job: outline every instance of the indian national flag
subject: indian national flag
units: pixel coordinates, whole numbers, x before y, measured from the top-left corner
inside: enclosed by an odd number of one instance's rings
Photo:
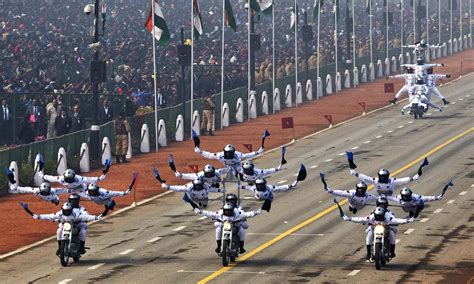
[[[322,8],[324,4],[324,0],[315,0],[314,4],[313,13],[313,17],[312,15],[313,21],[316,21],[320,13],[320,8]]]
[[[200,37],[199,36],[203,34],[203,31],[202,22],[200,10],[198,0],[193,0],[193,27],[194,37],[196,40]]]
[[[228,1],[230,0],[225,0],[225,2],[226,24],[230,26],[235,32],[237,28],[236,24],[236,20],[234,16],[233,10],[230,2]]]
[[[158,0],[154,0],[154,8],[151,9],[147,20],[145,26],[149,32],[151,32],[160,45],[167,45],[170,38],[170,34],[165,20],[161,9],[158,3]],[[154,11],[154,16],[153,14]]]
[[[295,23],[297,23],[299,18],[298,13],[298,6],[296,3],[291,9],[290,26],[291,31],[296,30],[296,26]]]

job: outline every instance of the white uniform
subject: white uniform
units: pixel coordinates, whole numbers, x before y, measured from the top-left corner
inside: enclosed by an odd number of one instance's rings
[[[222,237],[222,225],[225,221],[229,221],[239,228],[239,238],[241,242],[245,241],[245,228],[241,225],[243,221],[247,218],[251,218],[256,216],[260,214],[262,210],[251,211],[247,212],[238,209],[234,209],[234,215],[229,217],[223,214],[223,209],[219,209],[219,210],[215,212],[202,210],[196,211],[198,213],[211,219],[215,220],[219,220],[220,226],[216,226],[216,241],[220,241]]]
[[[106,204],[104,205],[108,206],[111,204],[112,200],[113,197],[122,196],[126,196],[128,193],[128,191],[113,191],[107,190],[103,188],[99,188],[99,192],[97,196],[91,195],[90,196],[89,191],[81,192],[79,194],[82,198],[93,201],[95,203],[101,205]]]
[[[79,224],[80,224],[80,228],[79,237],[81,241],[85,241],[86,239],[88,227],[88,225],[86,221],[80,221]],[[74,207],[73,212],[78,215],[89,216],[89,214],[86,208],[82,206],[79,205],[79,208],[75,208]],[[62,224],[59,225],[62,226]]]
[[[427,44],[426,45],[425,47],[422,47],[421,44],[418,43],[414,45],[406,45],[403,47],[408,48],[413,48],[415,53],[417,57],[421,57],[425,58],[426,54],[426,52],[429,48],[438,47],[439,47],[439,44],[435,45],[431,45]]]
[[[272,185],[266,185],[266,190],[264,191],[258,191],[256,185],[242,186],[241,189],[254,192],[254,195],[255,199],[260,200],[268,200],[272,201],[273,199],[273,193],[276,192],[282,192],[287,191],[296,186],[292,184],[290,185],[282,185],[278,186]]]
[[[423,76],[423,77],[427,75],[427,70],[428,68],[437,67],[441,67],[445,65],[441,64],[425,64],[421,65],[415,64],[402,64],[401,67],[413,68],[414,70],[414,75],[417,76]]]
[[[175,192],[184,192],[192,201],[196,203],[201,207],[206,207],[208,203],[208,196],[209,192],[213,192],[222,193],[226,190],[213,187],[206,184],[204,184],[204,188],[201,190],[194,190],[194,186],[191,184],[187,184],[189,185],[174,185],[162,188],[166,190],[171,190]]]
[[[98,216],[90,215],[81,211],[77,210],[73,210],[72,215],[68,216],[63,215],[62,210],[51,214],[47,214],[33,215],[34,219],[44,220],[48,220],[60,223],[58,227],[57,234],[57,240],[61,240],[62,232],[62,224],[66,222],[85,222],[89,221],[98,220]],[[85,241],[85,234],[80,232],[79,235],[80,241]]]
[[[334,190],[328,187],[326,190],[329,193],[336,196],[344,197],[348,198],[349,206],[358,210],[363,209],[366,205],[367,202],[371,202],[375,203],[377,199],[377,197],[373,195],[366,192],[364,196],[362,197],[356,195],[356,190],[354,189],[348,190],[342,191],[344,190]]]
[[[439,110],[443,109],[430,101],[430,97],[429,95],[430,91],[428,86],[424,84],[423,85],[419,84],[415,84],[414,86],[409,89],[409,93],[410,103],[404,106],[403,109],[404,111],[411,107],[412,103],[422,103],[432,107]],[[420,98],[419,99],[415,98],[415,94],[420,94]]]
[[[412,177],[396,178],[389,177],[388,183],[379,183],[379,179],[362,174],[357,172],[352,168],[350,171],[352,175],[358,177],[360,181],[362,181],[368,184],[374,184],[376,190],[379,195],[385,195],[389,196],[393,194],[395,186],[403,185],[408,183],[412,181],[416,181],[419,177],[418,173]]]
[[[410,89],[415,83],[415,78],[416,78],[414,74],[398,74],[400,75],[389,76],[387,77],[394,79],[404,79],[405,81],[405,83],[403,87],[399,90],[395,96],[396,99],[398,99],[404,94],[402,93],[406,93],[408,94]]]
[[[254,167],[253,174],[251,175],[245,174],[245,173],[242,168],[241,172],[244,181],[250,183],[254,183],[257,179],[266,177],[269,175],[281,170],[281,166],[278,166],[280,167],[265,169],[261,169]]]
[[[78,175],[75,175],[75,179],[73,183],[68,183],[65,181],[63,176],[59,176],[45,175],[43,171],[40,171],[39,174],[45,181],[52,183],[59,183],[71,191],[76,192],[81,192],[86,190],[87,186],[88,185],[92,183],[97,183],[98,181],[102,181],[105,179],[105,175],[101,175],[100,177],[86,177]]]
[[[388,200],[391,201],[395,202],[401,205],[404,212],[410,213],[414,214],[419,207],[424,208],[424,202],[437,201],[442,199],[442,195],[436,196],[425,196],[414,194],[413,193],[410,201],[403,201],[401,197],[401,195],[387,197]]]
[[[436,83],[437,79],[444,78],[448,77],[447,76],[446,74],[428,74],[426,77],[426,83],[428,90],[427,97],[429,101],[431,97],[431,93],[433,93],[439,98],[443,100],[445,98],[440,92],[436,86]]]
[[[14,194],[34,194],[40,198],[45,201],[54,203],[54,204],[58,205],[59,201],[59,195],[62,194],[68,193],[68,189],[56,188],[51,188],[50,193],[49,195],[42,195],[40,192],[39,188],[25,187],[20,187],[15,185],[17,184],[11,184],[10,187],[9,193]]]
[[[215,172],[214,176],[210,177],[206,177],[203,170],[197,173],[185,173],[175,172],[175,176],[186,180],[194,180],[198,178],[202,178],[207,185],[217,187],[222,180],[221,175],[225,174],[230,170],[226,168],[222,168],[220,169],[216,169]]]
[[[224,159],[224,151],[219,152],[215,153],[204,151],[196,147],[195,152],[199,154],[208,159],[217,160],[223,163],[226,168],[235,172],[236,173],[241,171],[241,161],[244,160],[253,158],[259,154],[263,153],[263,148],[261,148],[257,151],[252,152],[248,153],[243,153],[236,150],[232,159]]]

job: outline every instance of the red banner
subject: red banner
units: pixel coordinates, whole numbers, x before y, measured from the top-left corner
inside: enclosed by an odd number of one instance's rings
[[[253,150],[252,144],[243,144],[245,148],[246,147],[251,153]]]
[[[282,127],[282,129],[294,128],[294,126],[293,117],[285,117],[281,119]]]
[[[196,173],[198,173],[199,169],[198,171],[198,165],[194,164],[190,165],[188,165],[190,169]]]
[[[385,83],[384,86],[384,92],[387,93],[394,93],[394,83]]]

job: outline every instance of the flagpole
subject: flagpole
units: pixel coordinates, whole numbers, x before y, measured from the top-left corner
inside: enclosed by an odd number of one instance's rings
[[[335,76],[337,76],[338,68],[338,42],[337,37],[338,39],[337,32],[337,23],[338,25],[337,16],[337,4],[338,6],[337,0],[335,0],[334,12],[335,16],[335,22],[334,33],[335,51]],[[336,87],[336,92],[337,94],[338,90]]]
[[[413,43],[414,45],[417,41],[416,40],[416,0],[413,0]]]
[[[387,0],[385,2],[386,9],[385,14],[386,12],[386,58],[389,58],[389,34],[388,17],[388,5]]]
[[[193,104],[194,98],[194,47],[194,0],[191,0],[191,64],[190,68],[191,76],[191,84],[190,82],[191,95],[190,108],[191,116],[190,114],[191,121],[190,126],[191,124],[190,131],[190,138],[193,139],[192,137],[194,114],[194,102]]]
[[[441,0],[438,0],[438,44],[442,43],[441,42]]]
[[[276,70],[275,53],[275,20],[274,16],[275,12],[275,7],[273,1],[272,2],[272,103],[272,109],[273,115],[275,112],[275,97],[274,99],[275,93],[275,74]]]
[[[353,51],[353,57],[352,55],[353,61],[353,70],[355,70],[356,66],[356,42],[355,25],[355,7],[354,0],[352,0],[352,33]]]
[[[317,12],[318,18],[317,39],[317,76],[316,80],[317,84],[317,90],[319,89],[319,85],[318,87],[319,82],[318,80],[320,76],[320,27],[321,9],[321,0],[318,0],[318,14]],[[319,92],[316,92],[316,97],[318,101],[319,99]]]
[[[373,46],[372,29],[372,0],[369,0],[369,24],[370,36],[369,34],[370,40],[369,38],[370,44],[370,63],[373,63]]]
[[[450,8],[450,38],[452,44],[453,38],[453,0],[450,0],[450,5],[451,3]]]
[[[458,46],[460,44],[462,48],[463,37],[463,33],[462,20],[462,0],[459,0],[459,4],[460,18],[460,39],[461,39],[459,43],[458,42]],[[459,47],[458,51],[460,49]],[[470,20],[472,20],[471,18]]]
[[[427,1],[426,8],[426,31],[427,37],[426,42],[429,43],[429,36],[430,38],[429,31],[429,20],[428,15],[429,11],[428,6],[429,8],[428,3]]]
[[[298,105],[297,91],[298,77],[298,52],[297,48],[298,28],[298,13],[297,0],[294,0],[295,10],[295,55],[295,102],[296,108]]]
[[[223,128],[223,119],[222,114],[224,95],[224,64],[225,34],[225,0],[222,0],[223,5],[222,6],[222,18],[221,45],[221,93],[220,98],[221,112],[220,110],[221,116],[221,131]]]
[[[405,63],[403,59],[404,57],[403,53],[404,53],[403,49],[404,43],[404,19],[403,15],[404,11],[404,0],[401,0],[400,14],[401,22],[401,42],[400,40],[401,48],[402,62],[399,64]]]
[[[155,5],[154,1],[156,0],[151,0],[152,6],[152,32],[153,30],[152,38],[153,44],[152,42],[153,54],[153,66],[154,94],[154,99],[155,109],[154,113],[155,121],[155,151],[158,152],[158,146],[159,148],[158,139],[158,127],[157,98],[157,91],[156,93],[157,86],[157,82],[156,61],[156,53],[155,38],[155,34],[154,30],[155,26],[154,20],[155,10]]]
[[[248,62],[247,66],[248,70],[248,94],[247,98],[248,112],[248,121],[250,121],[250,113],[251,111],[250,107],[250,102],[251,82],[251,77],[250,70],[251,58],[250,52],[251,54],[251,48],[250,44],[251,36],[250,32],[251,18],[251,9],[250,0],[247,1],[248,7],[247,5],[248,27],[248,32],[247,39],[248,51],[247,49],[248,57]]]

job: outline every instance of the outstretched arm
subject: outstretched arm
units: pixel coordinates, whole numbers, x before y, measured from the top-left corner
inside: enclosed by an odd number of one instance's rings
[[[259,150],[248,153],[244,153],[246,154],[240,152],[236,152],[236,153],[240,153],[240,158],[243,160],[249,159],[253,158],[259,154],[263,153],[263,151],[264,151],[262,147],[260,148],[259,149]]]
[[[189,180],[193,180],[199,177],[198,176],[196,173],[181,173],[177,171],[175,172],[175,176],[183,179]]]
[[[105,190],[105,194],[109,197],[125,196],[129,193],[126,191],[115,191]]]
[[[395,178],[393,180],[394,185],[403,185],[408,183],[412,181],[415,181],[419,179],[419,175],[417,174],[416,173],[413,177]]]
[[[334,190],[328,187],[326,188],[326,192],[327,192],[333,195],[343,197],[349,197],[351,195],[349,191],[338,190]]]
[[[371,220],[370,217],[371,216],[361,217],[349,217],[345,215],[342,217],[344,221],[349,221],[355,223],[365,224],[369,224]]]
[[[375,183],[375,178],[373,178],[364,174],[360,173],[359,173],[353,169],[350,169],[350,174],[358,178],[362,181],[366,183],[373,184]]]
[[[9,193],[14,194],[35,194],[35,192],[34,188],[30,187],[20,187],[14,186],[17,184],[14,184],[10,186],[10,188]]]
[[[218,160],[219,158],[219,157],[218,153],[214,153],[206,151],[204,151],[197,147],[195,147],[195,152],[208,159]]]
[[[389,223],[389,225],[391,224],[396,225],[403,224],[412,223],[414,222],[414,218],[405,219],[397,218],[392,218]]]
[[[171,190],[175,192],[186,192],[190,190],[191,188],[190,186],[182,185],[177,185],[167,186],[168,188],[163,187],[167,184],[162,184],[163,188],[163,189],[167,189]]]
[[[98,183],[96,182],[105,180],[105,176],[106,177],[104,174],[99,177],[88,177],[76,175],[76,177],[80,182],[89,183]]]
[[[251,218],[256,216],[262,213],[262,210],[260,209],[258,210],[245,212],[242,214],[244,217],[245,218]]]
[[[208,218],[213,219],[219,219],[220,215],[216,212],[204,210],[198,209],[200,208],[195,208],[194,211],[195,213],[200,214]]]
[[[33,217],[34,219],[45,220],[56,221],[60,218],[59,217],[58,213],[52,213],[50,214],[37,214],[39,215],[34,214]]]

